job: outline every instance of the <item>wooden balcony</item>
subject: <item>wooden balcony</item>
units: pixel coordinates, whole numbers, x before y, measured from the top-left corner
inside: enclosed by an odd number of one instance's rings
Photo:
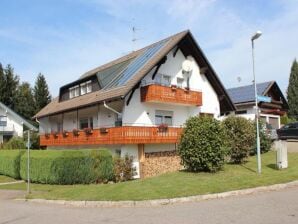
[[[164,86],[156,84],[150,84],[152,85],[148,85],[141,87],[141,102],[155,102],[170,103],[188,105],[201,106],[202,104],[202,92],[190,90],[186,90],[181,88],[171,87]]]
[[[90,134],[85,133],[85,131],[79,131],[77,136],[71,131],[66,134],[64,133],[41,135],[40,138],[40,146],[64,146],[87,145],[99,145],[122,144],[134,144],[175,143],[179,141],[180,136],[182,132],[182,128],[168,127],[167,130],[161,130],[157,127],[149,127],[127,126],[121,126],[123,127],[118,127],[95,129],[91,131],[93,132]]]

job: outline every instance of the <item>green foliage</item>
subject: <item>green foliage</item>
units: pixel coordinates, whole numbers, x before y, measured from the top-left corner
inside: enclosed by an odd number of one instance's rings
[[[30,173],[31,181],[36,183],[53,184],[85,184],[109,180],[112,175],[112,166],[113,166],[111,154],[107,151],[101,150],[103,151],[94,152],[90,150],[47,150],[43,151],[31,151],[30,160]],[[27,155],[21,156],[20,173],[22,179],[26,179],[27,163]],[[108,172],[109,168],[111,172]]]
[[[27,119],[31,119],[34,116],[35,112],[34,102],[32,90],[29,83],[25,82],[18,87],[15,98],[15,106],[14,108],[15,112],[16,112],[21,115],[25,118]]]
[[[34,149],[40,149],[40,142],[39,133],[35,132],[30,132],[30,139],[31,147],[29,148]],[[28,134],[29,133],[25,132],[23,138],[26,143],[27,143],[28,139],[27,141]]]
[[[271,130],[267,130],[266,127],[265,123],[263,121],[259,120],[259,124],[260,144],[260,149],[261,153],[265,153],[269,151],[270,151],[271,148],[273,143],[272,138],[271,140],[270,136],[268,132]],[[256,144],[256,140],[255,140],[254,144],[251,150],[250,155],[254,155],[258,152],[256,152],[257,147]],[[254,122],[255,138],[256,139],[256,122]]]
[[[4,82],[2,88],[2,92],[0,97],[0,101],[11,108],[14,109],[15,104],[16,94],[19,83],[19,78],[18,76],[14,74],[14,71],[11,65],[7,65],[7,67],[3,70],[4,74]]]
[[[15,136],[13,137],[7,142],[3,144],[2,148],[5,149],[24,149],[26,148],[26,144],[23,138],[21,137],[17,137]]]
[[[252,147],[254,146],[255,138],[255,133],[254,129],[253,122],[242,117],[236,116],[229,116],[223,121],[223,125],[225,129],[227,139],[228,153],[229,157],[230,155],[231,162],[239,164],[240,163],[242,163],[246,161],[248,157]]]
[[[127,155],[126,154],[124,158],[118,157],[114,158],[114,171],[115,181],[117,182],[121,182],[131,180],[133,176],[135,171],[133,167],[132,166],[133,161],[133,157]]]
[[[103,150],[94,150],[92,151],[91,152],[91,157],[93,161],[92,164],[93,164],[92,169],[94,173],[95,179],[91,182],[102,183],[106,183],[114,178],[113,169],[113,159],[109,151]]]
[[[34,88],[33,93],[34,93],[35,107],[35,111],[36,113],[39,111],[48,104],[51,100],[51,96],[49,92],[48,86],[45,77],[40,73],[39,73],[36,79]]]
[[[12,177],[16,179],[19,179],[20,177],[20,158],[23,153],[23,151],[17,150],[0,150],[0,174]]]
[[[281,116],[280,120],[281,124],[285,125],[286,124],[294,122],[296,120],[294,118],[290,118],[286,115],[282,116]]]
[[[298,64],[296,60],[296,58],[293,62],[291,69],[290,77],[289,79],[289,83],[287,91],[287,98],[289,106],[289,111],[288,111],[290,119],[291,118],[295,118],[293,119],[298,120]]]
[[[199,116],[201,117],[192,117],[187,120],[185,128],[181,137],[181,140],[178,147],[178,152],[181,157],[183,165],[190,171],[209,171],[213,172],[217,171],[222,168],[224,163],[225,147],[225,142],[224,131],[219,121],[218,121],[213,118]]]

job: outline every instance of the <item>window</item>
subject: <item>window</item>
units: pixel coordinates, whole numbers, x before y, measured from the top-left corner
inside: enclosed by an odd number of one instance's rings
[[[240,111],[236,111],[235,114],[247,114],[247,110],[238,110]]]
[[[171,77],[167,75],[162,75],[161,80],[161,84],[166,86],[170,86],[171,82]]]
[[[70,88],[69,89],[69,98],[71,98],[79,96],[79,86],[78,85]]]
[[[183,78],[177,78],[177,87],[179,88],[183,88],[183,84],[184,80]]]
[[[86,83],[87,85],[87,93],[93,92],[92,91],[92,84],[91,80]]]
[[[171,111],[156,110],[155,115],[155,124],[158,125],[163,124],[167,124],[168,126],[172,126],[173,124],[173,112]]]
[[[0,126],[7,126],[7,116],[1,115],[0,116]]]
[[[81,90],[81,95],[85,95],[84,94],[92,92],[92,84],[91,80],[88,81],[80,84]]]
[[[80,129],[90,128],[93,129],[93,118],[91,117],[89,118],[81,118],[80,121]]]

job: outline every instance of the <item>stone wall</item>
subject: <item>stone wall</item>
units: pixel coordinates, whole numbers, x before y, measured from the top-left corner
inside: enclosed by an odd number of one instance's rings
[[[141,177],[144,178],[154,176],[165,173],[180,170],[182,167],[180,163],[181,159],[180,158],[177,154],[176,151],[165,151],[163,152],[157,152],[145,153],[145,158],[143,162],[141,164]]]

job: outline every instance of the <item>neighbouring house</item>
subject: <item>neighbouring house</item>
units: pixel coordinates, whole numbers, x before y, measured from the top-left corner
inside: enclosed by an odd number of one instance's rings
[[[40,145],[47,148],[93,148],[104,147],[109,149],[115,154],[123,156],[127,154],[134,157],[134,165],[138,173],[135,177],[147,177],[181,168],[180,159],[175,153],[183,125],[190,116],[200,115],[218,117],[223,113],[236,110],[233,103],[211,65],[193,37],[190,31],[184,31],[110,62],[85,73],[78,79],[61,87],[59,96],[34,116],[40,121]]]
[[[263,96],[270,97],[271,100],[268,102],[259,102],[258,105],[260,113],[260,119],[264,122],[272,129],[280,129],[280,116],[286,114],[289,107],[287,101],[284,96],[278,85],[275,81],[268,81],[270,82],[258,83],[257,86],[257,90],[258,96]],[[228,92],[236,108],[235,114],[245,117],[254,121],[255,117],[255,99],[254,84],[251,85],[244,86],[233,88],[227,89]]]
[[[2,103],[0,101],[0,141],[1,145],[2,143],[7,141],[14,136],[17,136],[22,137],[23,135],[24,126],[28,129],[34,130],[37,131],[38,129],[31,124],[11,109]]]

